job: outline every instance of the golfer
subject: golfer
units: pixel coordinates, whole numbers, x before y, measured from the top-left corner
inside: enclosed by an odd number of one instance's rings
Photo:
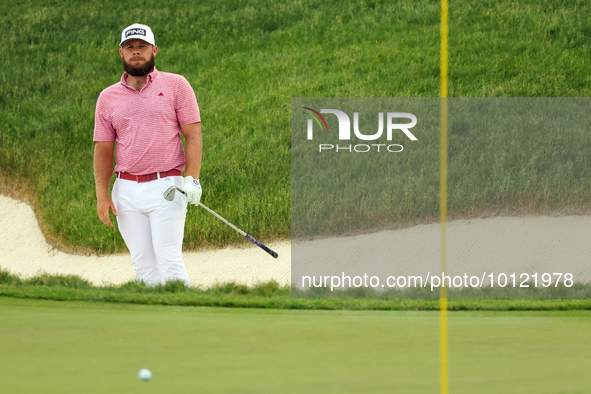
[[[119,52],[125,72],[119,82],[102,91],[96,104],[94,138],[95,143],[94,164],[98,216],[102,222],[112,227],[110,211],[116,216],[119,230],[130,252],[137,279],[149,285],[155,285],[179,279],[190,287],[190,281],[182,257],[182,246],[187,203],[198,204],[203,193],[199,182],[202,148],[199,107],[193,90],[187,80],[179,75],[158,71],[153,64],[158,51],[152,30],[147,25],[133,24],[122,30]],[[186,191],[186,196],[178,192],[174,201],[165,201],[162,193],[174,184]],[[117,175],[110,197],[109,190],[112,173]],[[185,150],[183,148],[180,132],[185,138]]]

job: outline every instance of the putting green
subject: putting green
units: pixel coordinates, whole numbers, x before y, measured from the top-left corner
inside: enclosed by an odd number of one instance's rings
[[[231,392],[250,393],[273,392],[339,392],[439,392],[439,312],[305,311],[175,307],[28,300],[0,298],[0,386],[3,392],[83,392],[87,393],[180,392]],[[450,392],[588,392],[589,354],[591,350],[591,311],[577,312],[455,312],[449,314]],[[146,383],[138,379],[137,374],[142,367],[153,372],[153,379]]]

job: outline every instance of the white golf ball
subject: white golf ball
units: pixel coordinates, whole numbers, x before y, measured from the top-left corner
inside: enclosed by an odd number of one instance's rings
[[[147,381],[151,379],[152,378],[152,374],[150,370],[146,369],[141,369],[138,374],[139,378],[144,381]]]

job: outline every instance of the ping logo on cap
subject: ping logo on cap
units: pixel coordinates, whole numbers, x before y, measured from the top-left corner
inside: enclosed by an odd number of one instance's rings
[[[135,29],[130,29],[125,33],[125,37],[127,37],[131,35],[141,35],[146,36],[146,31],[145,29],[141,29],[133,28]]]

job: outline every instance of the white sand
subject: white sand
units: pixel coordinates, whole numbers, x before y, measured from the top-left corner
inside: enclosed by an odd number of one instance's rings
[[[445,273],[450,276],[474,276],[487,278],[491,273],[496,279],[499,274],[511,275],[515,273],[517,282],[535,274],[541,279],[542,274],[571,273],[575,282],[591,283],[591,216],[562,216],[557,217],[501,217],[454,221],[447,224],[447,261]],[[441,271],[441,226],[437,224],[426,224],[404,229],[350,237],[324,239],[292,244],[292,249],[294,286],[302,286],[298,283],[303,275],[339,275],[343,273],[349,276],[375,275],[384,278],[390,276],[439,275]]]
[[[498,218],[455,221],[448,224],[448,267],[456,273],[484,271],[525,272],[572,272],[577,282],[591,282],[591,216],[563,216],[562,217]],[[135,274],[128,254],[108,256],[76,256],[53,250],[44,239],[30,205],[0,195],[0,268],[25,278],[41,273],[78,275],[96,285],[119,284],[135,279]],[[310,241],[298,249],[301,258],[308,249],[315,264],[335,259],[333,242],[342,253],[336,258],[341,262],[349,260],[358,267],[360,261],[371,262],[368,267],[381,267],[389,274],[404,275],[419,271],[437,272],[440,266],[440,226],[434,224],[416,226],[408,229],[361,235],[353,237]],[[279,254],[279,259],[274,259],[256,246],[184,253],[184,259],[193,285],[206,287],[212,284],[232,281],[249,285],[274,279],[283,285],[291,283],[291,242],[280,242],[267,245]],[[322,256],[322,250],[333,251],[331,256]]]

